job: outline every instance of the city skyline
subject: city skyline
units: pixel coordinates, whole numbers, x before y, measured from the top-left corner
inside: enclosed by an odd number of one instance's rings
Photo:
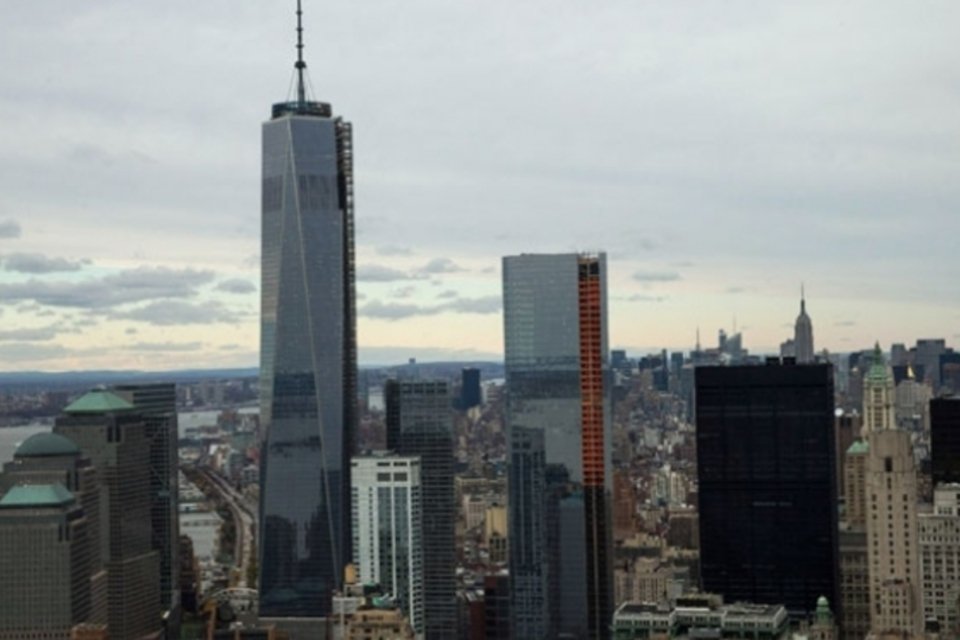
[[[634,350],[691,348],[698,325],[705,345],[735,318],[751,351],[771,351],[791,334],[802,280],[819,350],[846,351],[936,336],[957,343],[955,290],[942,274],[957,263],[951,244],[960,196],[951,177],[960,153],[956,88],[951,84],[957,7],[939,3],[919,12],[900,2],[793,7],[668,7],[614,2],[604,7],[451,7],[419,2],[403,6],[334,4],[305,15],[315,100],[330,96],[357,127],[358,325],[361,363],[502,357],[499,257],[520,252],[604,250],[609,254],[610,347]],[[256,126],[279,95],[294,54],[289,12],[219,3],[162,12],[114,3],[88,7],[56,2],[53,7],[12,6],[0,30],[0,50],[12,60],[29,49],[32,64],[0,69],[0,129],[8,141],[0,160],[0,369],[44,370],[254,365],[258,359],[259,233]]]

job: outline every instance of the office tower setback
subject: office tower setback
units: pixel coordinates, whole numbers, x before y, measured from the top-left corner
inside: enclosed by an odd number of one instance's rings
[[[422,635],[424,628],[422,514],[420,459],[416,457],[376,454],[354,457],[351,464],[353,557],[361,584],[379,584],[382,591],[391,594],[416,633]]]
[[[960,483],[960,396],[949,396],[932,399],[930,404],[932,477],[934,485],[945,483]]]
[[[74,496],[61,484],[31,484],[12,487],[0,500],[0,596],[0,638],[67,639],[74,624],[88,621],[91,613],[90,552],[86,516]]]
[[[611,388],[606,316],[606,255],[557,254],[512,256],[503,258],[504,322],[506,364],[509,500],[509,558],[511,589],[511,631],[516,638],[573,637],[607,638],[613,607],[612,578],[610,558],[611,532],[610,394]]]
[[[701,569],[703,590],[721,594],[728,602],[784,603],[792,616],[805,616],[813,611],[820,595],[839,604],[838,563],[838,535],[832,366],[826,364],[796,365],[771,359],[765,366],[712,366],[696,368],[696,432],[699,486]]]
[[[866,527],[870,582],[871,632],[878,633],[920,634],[923,628],[923,613],[921,603],[917,509],[917,475],[909,433],[894,429],[871,432],[868,436],[869,449],[866,474],[868,514]]]
[[[919,515],[919,540],[921,577],[923,588],[922,600],[925,620],[937,619],[942,637],[954,638],[960,636],[960,582],[957,578],[960,574],[960,484],[945,484],[935,488],[933,510]]]
[[[261,616],[316,618],[329,614],[333,592],[341,587],[343,567],[351,557],[349,465],[356,406],[356,366],[353,195],[351,125],[333,115],[329,104],[306,100],[302,40],[298,45],[297,100],[273,105],[272,118],[263,125],[260,416],[267,435],[262,446],[259,591]]]
[[[450,392],[446,382],[434,380],[388,380],[385,386],[387,447],[402,456],[419,456],[422,493],[422,523],[425,629],[426,640],[452,638],[457,629],[456,584],[454,465],[453,427]]]
[[[113,393],[131,403],[143,419],[150,448],[149,474],[150,478],[152,545],[159,555],[161,572],[160,585],[161,608],[166,611],[177,609],[180,605],[179,586],[179,558],[178,475],[176,385],[172,383],[120,385],[112,388]]]
[[[143,418],[130,403],[108,391],[96,390],[82,396],[64,409],[64,414],[56,419],[54,433],[64,436],[75,443],[97,469],[101,483],[101,548],[107,571],[107,612],[110,637],[138,638],[159,632],[161,627],[160,586],[160,565],[157,552],[152,548],[150,472],[150,443]]]
[[[795,334],[793,343],[793,349],[797,363],[803,364],[812,363],[814,360],[814,348],[812,322],[805,308],[805,297],[802,290],[800,312],[795,323]]]

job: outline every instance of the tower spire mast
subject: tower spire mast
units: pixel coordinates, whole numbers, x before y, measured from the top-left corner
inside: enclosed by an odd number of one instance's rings
[[[306,64],[303,59],[303,36],[301,0],[297,0],[297,59],[295,66],[297,73],[297,91],[298,109],[303,110],[306,105],[306,96],[304,74]]]

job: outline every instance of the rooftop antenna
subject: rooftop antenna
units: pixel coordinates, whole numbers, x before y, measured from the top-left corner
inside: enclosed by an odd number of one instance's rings
[[[295,66],[297,73],[297,89],[298,109],[302,111],[306,105],[306,95],[304,77],[304,72],[306,65],[303,59],[303,38],[302,15],[301,0],[297,0],[297,59]]]
[[[805,313],[805,297],[804,284],[802,281],[801,286],[801,313]]]

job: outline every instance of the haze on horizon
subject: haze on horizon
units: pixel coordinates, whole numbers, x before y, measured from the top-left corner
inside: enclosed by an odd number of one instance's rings
[[[684,3],[612,0],[599,6],[570,2],[312,2],[304,5],[306,49],[313,94],[355,125],[359,338],[361,363],[501,357],[500,257],[509,254],[602,250],[608,252],[611,347],[691,349],[698,325],[705,346],[735,320],[752,352],[770,351],[791,334],[804,281],[817,349],[843,351],[931,337],[960,338],[956,240],[960,227],[960,47],[955,32],[960,6],[952,2]],[[289,93],[294,55],[294,3],[169,2],[161,6],[112,0],[92,4],[55,1],[6,5],[0,32],[0,182],[0,370],[163,369],[256,365],[259,334],[260,124]]]

